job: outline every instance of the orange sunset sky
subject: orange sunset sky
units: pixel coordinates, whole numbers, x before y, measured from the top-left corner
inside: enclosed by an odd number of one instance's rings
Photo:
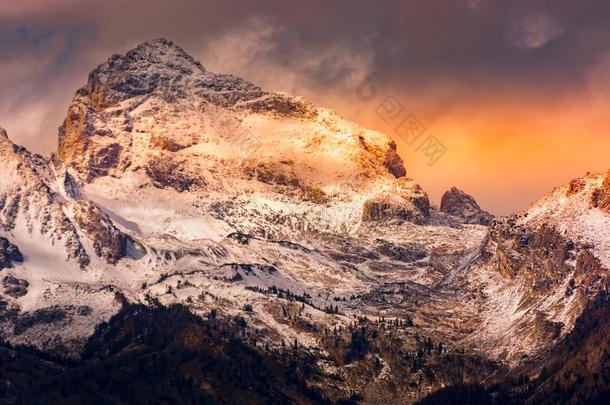
[[[425,155],[416,151],[418,145],[407,145],[395,131],[375,114],[371,114],[366,111],[351,111],[349,107],[345,107],[348,116],[371,127],[390,134],[396,139],[409,174],[423,186],[436,203],[451,184],[461,188],[476,196],[481,206],[498,214],[508,214],[524,208],[554,188],[588,172],[598,172],[610,169],[610,137],[608,132],[609,118],[605,102],[581,99],[575,103],[557,103],[549,102],[544,105],[516,102],[496,106],[484,103],[460,107],[449,113],[433,116],[426,121],[427,133],[434,134],[443,143],[448,151],[431,167]]]

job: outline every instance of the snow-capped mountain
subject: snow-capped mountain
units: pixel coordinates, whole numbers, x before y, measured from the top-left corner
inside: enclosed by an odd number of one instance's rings
[[[552,225],[567,238],[589,246],[604,267],[610,268],[610,172],[602,174],[588,174],[581,178],[574,179],[570,183],[555,189],[544,198],[535,203],[518,217],[520,223],[536,226],[545,223]]]
[[[127,212],[115,212],[119,217],[154,228],[141,230],[144,236],[170,232],[183,241],[206,237],[217,241],[227,235],[225,227],[216,231],[217,221],[209,217],[206,227],[193,225],[216,210],[239,209],[258,217],[262,215],[289,215],[293,212],[301,217],[335,231],[353,229],[361,220],[363,203],[388,197],[400,214],[418,217],[427,213],[427,201],[422,201],[421,207],[413,206],[412,200],[426,198],[412,182],[395,180],[405,175],[405,170],[394,143],[385,135],[360,128],[332,113],[285,94],[266,93],[242,79],[208,72],[177,46],[165,39],[144,43],[124,56],[114,56],[91,73],[88,83],[77,92],[60,131],[58,155],[72,175],[82,184],[82,194],[102,206],[114,204],[108,200],[109,189],[117,206],[124,211],[133,208],[133,187],[168,200],[167,214],[162,212],[163,202],[158,208],[158,218],[134,218]],[[174,198],[186,199],[185,212],[175,212]],[[240,216],[239,227],[251,232]],[[203,195],[207,204],[194,207]],[[182,221],[168,221],[181,214]]]
[[[181,305],[200,318],[242,319],[256,343],[275,350],[293,343],[314,356],[319,374],[314,386],[332,401],[346,400],[356,393],[370,403],[378,400],[415,401],[445,386],[460,383],[480,383],[494,372],[539,364],[550,348],[567,338],[591,302],[608,287],[610,254],[610,182],[606,176],[591,175],[558,189],[516,217],[497,219],[480,208],[472,196],[456,189],[449,190],[436,210],[421,187],[409,177],[390,137],[364,128],[289,94],[269,93],[242,79],[210,72],[171,41],[160,39],[145,43],[123,55],[115,55],[90,73],[87,83],[77,91],[59,130],[58,151],[47,159],[13,144],[4,131],[0,131],[0,337],[14,345],[28,345],[60,356],[79,358],[89,338],[128,305]],[[443,361],[461,363],[462,375],[446,371]],[[353,342],[369,338],[373,327],[375,343],[362,343],[356,356]],[[348,357],[337,358],[342,339],[350,343]]]

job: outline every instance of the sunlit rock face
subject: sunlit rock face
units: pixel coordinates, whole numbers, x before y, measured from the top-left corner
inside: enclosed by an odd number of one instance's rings
[[[389,170],[396,177],[404,176],[406,172],[393,142],[384,135],[365,130],[343,120],[329,111],[320,109],[290,95],[266,92],[245,80],[229,75],[211,73],[171,41],[161,39],[145,43],[124,55],[115,55],[91,72],[87,84],[77,91],[60,131],[58,155],[68,165],[75,168],[87,180],[112,173],[116,175],[141,162],[146,153],[166,151],[176,153],[195,146],[199,149],[224,146],[233,149],[224,156],[223,151],[216,151],[218,155],[234,160],[244,160],[249,157],[264,157],[263,148],[279,141],[277,134],[260,134],[259,129],[279,133],[288,137],[275,147],[282,153],[290,152],[303,154],[303,164],[312,163],[307,155],[323,152],[334,157],[344,157],[349,166],[343,169],[356,169],[352,177],[367,169]],[[286,125],[293,133],[280,129]]]
[[[406,221],[421,224],[425,223],[430,215],[430,203],[427,195],[419,185],[410,179],[403,178],[396,182],[394,190],[389,191],[385,191],[373,197],[365,202],[363,210],[363,221],[372,222],[397,222]]]
[[[60,158],[74,166],[87,178],[121,172],[133,162],[128,157],[135,146],[142,147],[141,143],[133,144],[140,132],[142,122],[157,117],[153,112],[173,104],[180,104],[181,108],[189,107],[188,113],[210,106],[227,107],[260,97],[264,94],[261,89],[241,79],[227,75],[215,75],[207,71],[180,48],[165,38],[145,43],[123,56],[115,55],[90,73],[88,83],[77,91],[60,132],[58,153]],[[178,149],[194,144],[195,140],[184,139],[184,143],[176,143],[172,136],[167,136],[162,132],[147,133],[146,143],[162,142],[158,149]],[[147,111],[146,117],[138,117],[139,111]],[[185,138],[186,133],[179,134],[174,138]],[[164,128],[173,132],[180,127]]]
[[[169,40],[160,39],[144,43],[123,56],[115,55],[92,72],[86,85],[77,91],[59,134],[58,157],[81,183],[93,183],[96,178],[110,177],[124,183],[137,177],[139,182],[180,192],[223,192],[228,197],[261,192],[265,195],[278,195],[294,204],[308,203],[329,204],[337,211],[329,226],[354,228],[362,208],[362,197],[395,189],[395,179],[406,175],[402,160],[396,152],[396,144],[386,135],[365,129],[345,120],[333,113],[286,94],[269,93],[240,78],[210,72]]]

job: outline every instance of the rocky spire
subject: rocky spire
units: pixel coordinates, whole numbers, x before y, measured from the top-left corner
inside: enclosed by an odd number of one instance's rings
[[[4,128],[0,127],[0,148],[7,150],[13,151],[13,144]]]
[[[162,64],[175,67],[186,67],[198,70],[205,71],[201,63],[193,58],[179,46],[170,40],[163,38],[159,38],[144,42],[126,54],[126,58],[134,60],[143,59],[150,63]]]
[[[228,75],[217,75],[208,71],[197,61],[176,44],[164,38],[160,38],[142,43],[124,55],[115,54],[91,72],[87,84],[77,92],[77,96],[89,96],[93,109],[101,109],[138,96],[155,95],[170,101],[182,99],[189,97],[202,98],[208,101],[214,101],[215,97],[210,97],[210,92],[224,92],[225,98],[231,95],[231,91],[242,93],[228,101],[217,97],[219,102],[231,104],[244,98],[259,97],[262,93],[261,89],[242,79]]]
[[[2,143],[6,144],[7,143],[11,143],[11,142],[5,129],[1,127],[0,128],[0,144]]]
[[[455,187],[453,187],[442,196],[440,210],[443,212],[461,219],[466,223],[472,224],[489,225],[493,219],[493,215],[481,209],[474,197]]]

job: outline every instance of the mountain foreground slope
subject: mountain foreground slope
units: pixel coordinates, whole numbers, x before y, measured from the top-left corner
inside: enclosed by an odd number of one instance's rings
[[[481,209],[472,197],[455,188],[447,192],[438,210],[415,180],[409,179],[394,142],[386,135],[364,128],[289,94],[267,92],[240,78],[210,72],[171,41],[160,39],[145,43],[123,55],[115,55],[90,73],[87,83],[78,89],[59,130],[57,152],[46,159],[12,143],[3,130],[0,135],[0,333],[5,345],[0,393],[5,400],[39,400],[88,402],[112,388],[115,402],[137,400],[121,390],[119,380],[103,385],[99,375],[108,366],[137,380],[140,401],[154,399],[162,386],[169,402],[394,402],[398,403],[458,399],[506,402],[545,401],[553,391],[556,401],[596,401],[608,388],[608,352],[595,343],[609,324],[607,316],[610,255],[610,176],[590,175],[557,189],[527,210],[509,218],[495,218]],[[575,351],[595,367],[566,361]],[[93,376],[83,388],[75,388],[83,373]],[[55,383],[35,382],[33,369]],[[246,384],[237,376],[253,374],[260,373]]]

